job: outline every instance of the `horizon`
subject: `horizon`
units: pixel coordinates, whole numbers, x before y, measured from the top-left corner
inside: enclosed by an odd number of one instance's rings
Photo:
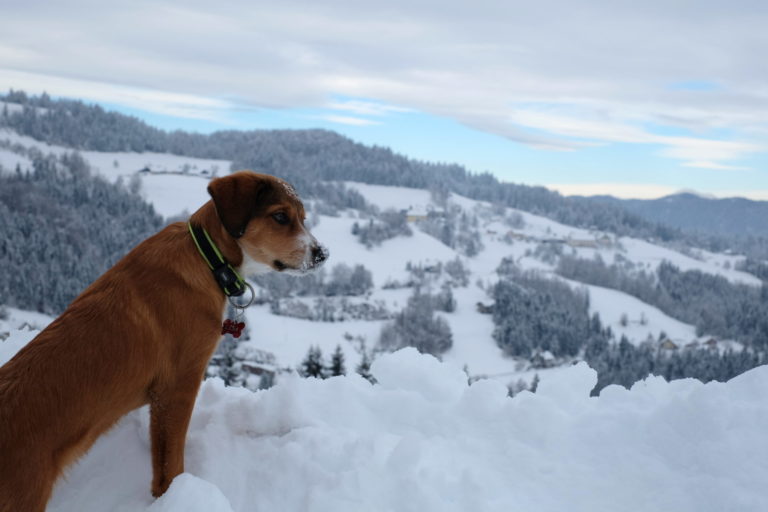
[[[234,0],[222,8],[167,0],[150,4],[120,2],[105,4],[77,2],[64,8],[55,2],[40,0],[8,7],[0,24],[5,37],[0,47],[0,90],[20,89],[32,94],[79,99],[135,116],[155,127],[208,133],[224,129],[329,129],[363,144],[385,146],[404,156],[425,161],[458,163],[473,172],[489,172],[502,181],[544,186],[567,195],[613,195],[617,197],[656,198],[691,189],[704,196],[768,199],[768,106],[762,60],[768,41],[762,28],[768,20],[768,7],[754,1],[728,7],[694,2],[573,6],[560,0],[522,7],[489,0],[477,5],[367,5],[341,0],[322,6],[294,0],[279,6]],[[35,27],[36,38],[28,38],[28,27]]]

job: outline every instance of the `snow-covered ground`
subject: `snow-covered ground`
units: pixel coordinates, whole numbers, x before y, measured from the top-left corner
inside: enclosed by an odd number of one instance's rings
[[[0,318],[0,339],[12,331],[23,329],[41,330],[53,321],[53,317],[40,313],[22,310],[10,307],[6,307],[7,318]]]
[[[733,282],[761,286],[761,281],[755,276],[731,268],[742,257],[730,255],[722,255],[701,250],[695,250],[700,259],[642,240],[622,236],[617,244],[596,248],[573,247],[579,257],[592,259],[597,253],[607,262],[613,262],[617,253],[643,268],[654,269],[663,261],[667,261],[677,266],[682,270],[699,270],[703,272],[722,276]],[[516,245],[527,248],[534,248],[540,241],[556,239],[566,241],[593,241],[603,236],[613,238],[610,233],[596,232],[562,224],[553,220],[526,212],[507,208],[508,213],[518,213],[525,223],[523,228],[511,228],[497,221],[486,222],[483,227],[485,239],[496,239],[501,235],[509,231],[528,238],[529,243],[517,241]],[[423,212],[435,207],[431,200],[429,191],[424,190],[346,182],[347,186],[355,189],[363,195],[367,201],[382,208],[392,208],[398,210],[408,210],[410,207]],[[475,201],[452,193],[448,201],[462,207],[465,211],[472,212],[480,208],[490,209],[490,204],[480,201]],[[724,265],[727,260],[730,264]]]
[[[590,299],[590,314],[599,313],[604,326],[610,326],[617,337],[625,336],[636,344],[645,340],[649,335],[655,340],[659,338],[660,334],[665,333],[666,337],[682,347],[688,343],[700,340],[693,325],[687,324],[668,316],[658,309],[645,303],[634,297],[619,291],[595,286],[586,286]],[[622,315],[626,315],[626,325],[622,325]]]
[[[375,386],[356,375],[325,380],[289,378],[266,391],[252,393],[241,388],[225,388],[219,380],[204,381],[192,419],[186,447],[186,471],[160,500],[149,495],[151,472],[146,407],[131,413],[97,443],[56,488],[48,512],[249,512],[263,510],[290,512],[508,511],[568,512],[678,512],[767,511],[768,445],[765,441],[768,407],[763,391],[768,385],[768,367],[760,367],[723,384],[684,380],[668,383],[658,376],[638,383],[630,390],[611,385],[597,398],[588,397],[597,375],[583,363],[544,377],[536,394],[523,392],[509,399],[505,385],[489,379],[468,386],[465,374],[458,368],[408,349],[378,358],[371,370],[379,382]],[[35,332],[15,331],[0,346],[0,365],[31,339]]]

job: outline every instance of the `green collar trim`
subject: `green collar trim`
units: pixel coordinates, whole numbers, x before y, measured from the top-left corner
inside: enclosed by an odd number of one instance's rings
[[[227,297],[243,295],[246,289],[246,282],[229,262],[224,258],[206,230],[198,226],[193,226],[189,221],[188,229],[197,248],[200,254],[211,270],[217,283]]]

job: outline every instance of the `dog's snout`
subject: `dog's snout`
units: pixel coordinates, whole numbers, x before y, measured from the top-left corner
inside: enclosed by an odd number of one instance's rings
[[[328,249],[324,245],[316,244],[312,246],[311,252],[312,262],[312,266],[317,266],[323,263],[328,257],[329,253]]]

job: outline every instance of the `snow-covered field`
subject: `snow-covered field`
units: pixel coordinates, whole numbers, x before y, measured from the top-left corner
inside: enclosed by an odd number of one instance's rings
[[[137,174],[143,169],[150,169],[152,173],[138,175],[142,182],[141,192],[147,201],[154,205],[157,212],[166,217],[178,215],[185,211],[192,213],[209,198],[206,189],[208,177],[215,174],[224,175],[230,173],[231,161],[188,157],[164,153],[142,152],[114,152],[78,151],[94,171],[111,181],[115,181],[119,178],[126,180]],[[52,153],[58,155],[73,152],[70,148],[48,144],[17,133],[8,129],[0,129],[0,142],[39,150],[46,154]],[[23,171],[31,166],[31,161],[26,157],[7,149],[0,147],[0,166],[12,171],[18,163]]]
[[[598,253],[606,262],[612,262],[617,253],[641,267],[655,270],[662,261],[667,261],[677,266],[682,270],[699,270],[706,273],[723,276],[733,282],[761,286],[761,280],[750,274],[730,268],[742,257],[717,254],[702,250],[695,250],[700,259],[642,240],[622,236],[617,244],[596,249],[579,247],[573,249],[579,257],[591,259]],[[529,242],[521,241],[516,243],[519,247],[532,248],[541,241],[553,239],[583,241],[593,241],[604,235],[611,238],[611,234],[586,230],[562,224],[553,220],[526,212],[512,209],[506,210],[521,215],[525,225],[521,228],[511,228],[497,221],[487,220],[483,226],[485,237],[484,242],[498,238],[498,235],[511,231],[528,238]],[[390,208],[398,210],[413,208],[418,211],[425,211],[435,207],[431,200],[429,191],[424,190],[346,182],[347,186],[355,189],[363,195],[367,201],[383,209]],[[482,208],[489,209],[490,204],[451,194],[448,202],[462,206],[464,211],[472,212]],[[519,251],[510,251],[507,244],[505,257],[511,254],[520,255]],[[498,250],[487,256],[496,258]]]
[[[768,477],[768,445],[765,441],[768,407],[763,391],[768,385],[768,367],[757,368],[724,384],[683,380],[670,383],[652,377],[628,389],[608,386],[597,399],[588,397],[597,375],[583,363],[562,370],[543,380],[536,394],[523,392],[510,399],[505,386],[490,379],[467,385],[466,375],[456,367],[407,349],[378,358],[372,369],[379,384],[373,385],[356,375],[325,380],[291,378],[266,391],[252,393],[241,388],[225,388],[218,379],[204,382],[193,416],[186,446],[186,473],[177,479],[164,497],[154,501],[149,492],[151,474],[146,407],[129,414],[68,472],[56,489],[48,512],[234,512],[427,511],[650,512],[755,512],[768,510],[765,482]],[[15,331],[0,346],[0,365],[33,337],[36,332]]]

